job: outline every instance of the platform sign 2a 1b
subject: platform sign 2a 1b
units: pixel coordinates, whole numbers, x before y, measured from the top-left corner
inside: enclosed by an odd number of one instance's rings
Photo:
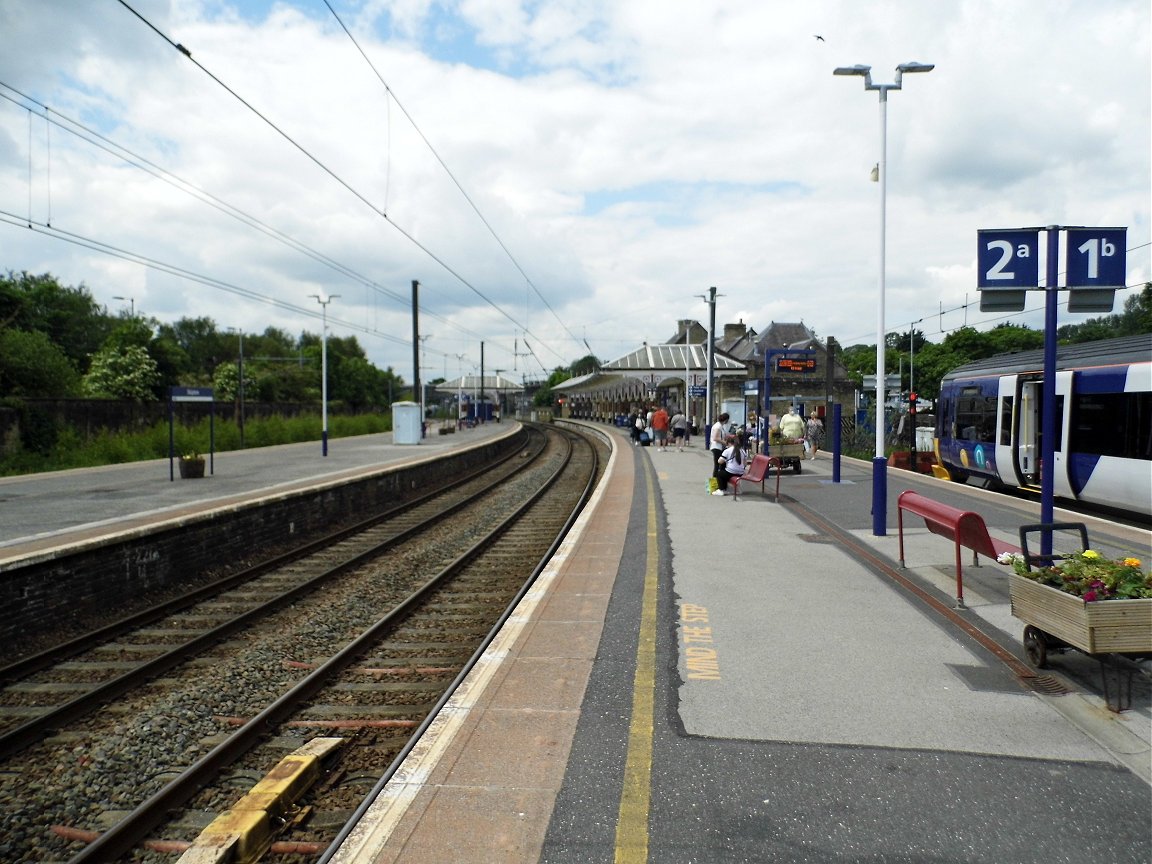
[[[1025,291],[1037,288],[1040,283],[1039,229],[989,229],[978,231],[978,283],[981,311],[1020,311],[1025,307]]]

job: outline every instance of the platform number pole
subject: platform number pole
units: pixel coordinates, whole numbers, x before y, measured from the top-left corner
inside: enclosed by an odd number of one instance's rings
[[[1041,430],[1041,523],[1048,526],[1054,522],[1055,450],[1058,416],[1056,398],[1058,291],[1068,290],[1068,312],[1112,312],[1115,290],[1125,287],[1126,265],[1126,228],[1090,228],[1053,226],[1044,228],[978,230],[978,283],[981,311],[1014,312],[1024,310],[1026,290],[1043,290],[1045,296],[1043,375]],[[1043,288],[1039,286],[1039,234],[1042,229],[1047,237]],[[1065,233],[1065,287],[1059,286],[1061,232]],[[1052,535],[1050,530],[1041,533],[1041,557],[1052,555]]]
[[[1059,257],[1058,253],[1059,227],[1052,226],[1047,229],[1047,243],[1045,289],[1045,314],[1044,377],[1042,393],[1041,492],[1041,524],[1052,524],[1054,520],[1054,485],[1056,424],[1057,420],[1056,403],[1056,380],[1058,288]],[[1041,555],[1050,555],[1052,551],[1052,531],[1043,531],[1041,538]]]

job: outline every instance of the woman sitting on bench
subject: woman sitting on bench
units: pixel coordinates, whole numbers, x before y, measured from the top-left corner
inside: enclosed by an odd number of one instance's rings
[[[719,469],[717,475],[719,487],[713,495],[723,495],[728,494],[728,486],[732,477],[741,476],[746,472],[747,454],[743,446],[742,440],[736,436],[730,436],[725,439],[726,447],[722,452],[718,460]]]

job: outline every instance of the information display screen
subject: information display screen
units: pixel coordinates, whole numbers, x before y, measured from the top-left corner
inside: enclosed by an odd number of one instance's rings
[[[793,358],[783,357],[776,360],[776,369],[778,373],[807,373],[815,371],[816,367],[816,360],[813,358]]]

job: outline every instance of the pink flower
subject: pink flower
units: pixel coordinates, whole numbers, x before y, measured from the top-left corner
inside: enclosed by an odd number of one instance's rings
[[[1082,599],[1086,602],[1092,602],[1097,600],[1097,595],[1094,590],[1090,590],[1084,594]]]

